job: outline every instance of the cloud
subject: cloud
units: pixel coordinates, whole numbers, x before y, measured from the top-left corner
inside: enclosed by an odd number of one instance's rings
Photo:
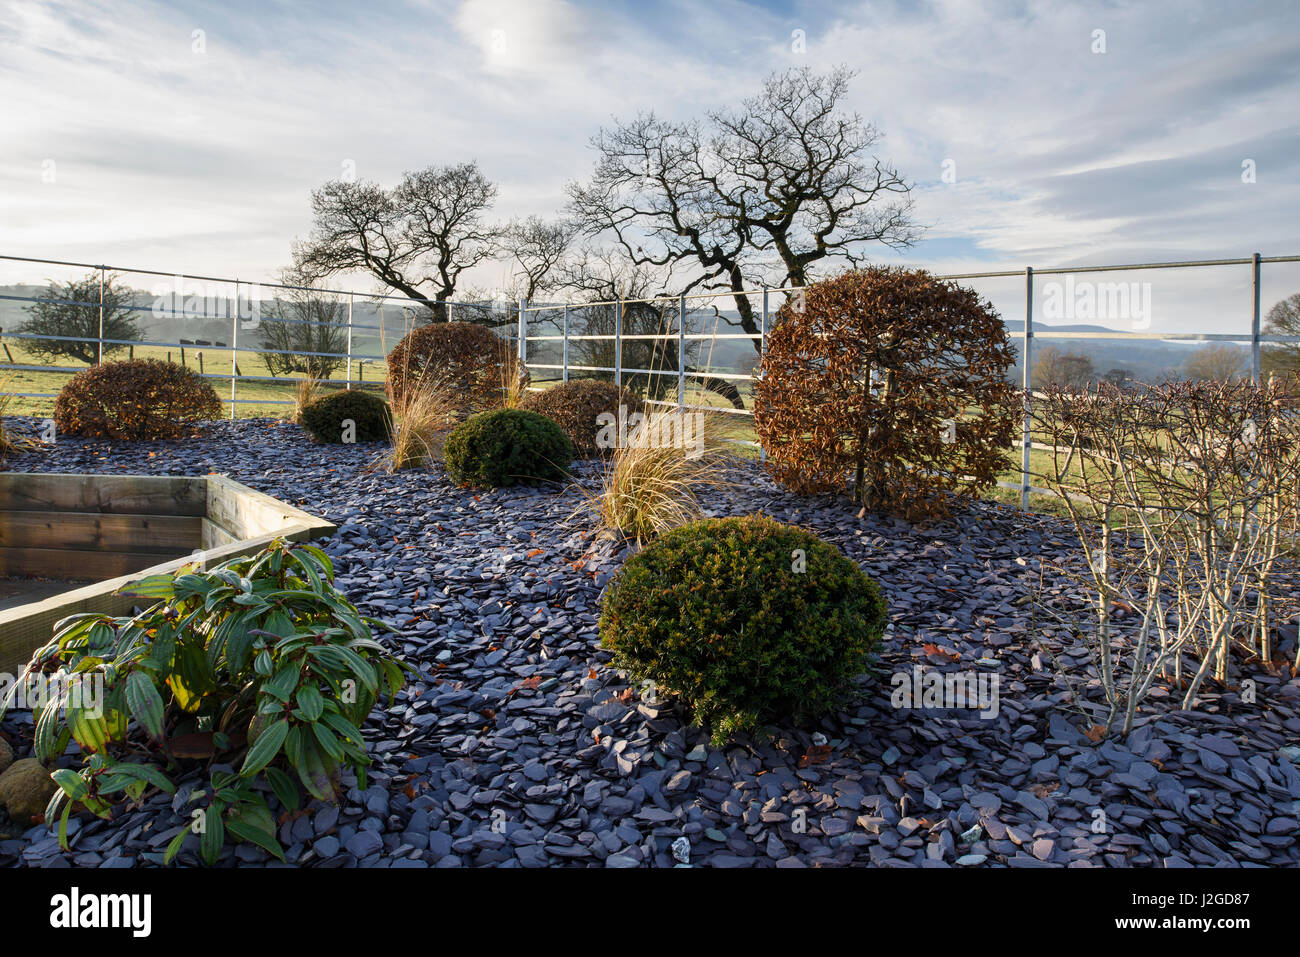
[[[644,109],[682,120],[751,95],[768,73],[793,65],[855,67],[852,106],[884,132],[880,152],[917,183],[918,214],[932,227],[919,247],[884,259],[927,264],[947,270],[1296,252],[1294,224],[1300,211],[1300,124],[1293,105],[1300,96],[1300,36],[1286,0],[1082,3],[1050,0],[955,0],[824,5],[662,0],[615,5],[588,0],[420,0],[362,7],[333,1],[304,12],[288,4],[0,0],[0,101],[5,103],[6,150],[0,156],[0,252],[266,278],[287,260],[291,240],[309,230],[308,192],[353,162],[360,177],[390,185],[404,170],[474,158],[500,186],[500,215],[552,214],[563,204],[563,183],[588,175],[593,158],[587,142],[601,125]],[[1242,162],[1256,162],[1256,182],[1241,182]],[[940,180],[945,159],[956,164],[955,183]],[[1094,53],[1096,30],[1105,30],[1106,53]]]

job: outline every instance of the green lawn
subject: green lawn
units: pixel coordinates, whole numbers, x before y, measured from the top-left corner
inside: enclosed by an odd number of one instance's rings
[[[15,393],[58,393],[70,376],[86,366],[67,359],[54,363],[47,363],[32,355],[18,342],[6,342],[14,365],[40,365],[55,364],[68,366],[68,372],[40,372],[0,368],[0,390]],[[279,377],[276,381],[236,380],[235,417],[284,416],[291,414],[295,379]],[[202,353],[202,370],[210,383],[222,401],[225,415],[230,415],[231,384],[231,351],[211,347],[185,348],[184,362],[187,367],[198,371],[200,367],[198,353]],[[8,414],[48,416],[53,414],[54,399],[50,397],[36,398],[14,398],[7,408]],[[256,352],[240,350],[234,356],[242,376],[271,376],[261,355]],[[363,365],[353,362],[353,377],[381,385],[387,372],[383,363],[368,361]],[[154,358],[181,362],[180,350],[149,346],[134,347],[135,358]],[[107,355],[112,360],[126,359],[129,351],[122,349]],[[341,365],[333,374],[336,379],[346,379],[346,368]]]

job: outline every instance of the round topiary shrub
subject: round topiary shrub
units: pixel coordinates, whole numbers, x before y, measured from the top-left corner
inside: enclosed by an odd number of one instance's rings
[[[423,380],[432,384],[452,386],[462,411],[473,412],[500,406],[507,385],[521,379],[526,382],[527,374],[507,342],[482,325],[466,322],[430,323],[414,329],[402,339],[387,356],[387,392],[395,408],[402,407],[407,391]]]
[[[696,723],[709,725],[716,745],[737,731],[756,731],[770,722],[825,713],[847,697],[852,680],[866,671],[870,652],[883,631],[887,609],[878,585],[834,546],[801,529],[760,515],[697,521],[669,532],[629,559],[603,596],[599,632],[602,647],[612,652],[614,666],[629,672],[637,681],[652,680],[659,691],[676,695],[690,710]]]
[[[597,437],[602,427],[599,417],[603,414],[619,415],[621,405],[625,416],[644,412],[645,405],[641,399],[625,388],[621,389],[612,383],[589,379],[581,379],[559,384],[540,392],[529,393],[524,401],[524,408],[546,416],[559,424],[574,446],[575,454],[578,458],[589,458],[599,454],[610,454],[614,448],[600,448],[597,444]]]
[[[360,390],[347,390],[333,393],[312,402],[303,408],[301,415],[302,424],[317,441],[324,443],[387,441],[391,436],[393,424],[390,410],[386,402],[376,394]]]
[[[995,486],[1000,472],[1011,466],[1010,447],[1023,415],[1021,402],[1007,375],[1016,357],[1001,317],[975,291],[920,271],[880,267],[856,270],[810,285],[802,297],[783,306],[767,339],[754,399],[754,426],[776,481],[797,493],[816,494],[851,488],[855,499],[870,509],[921,519],[945,515],[953,499],[972,499]]]
[[[77,373],[64,385],[55,402],[55,426],[61,434],[88,437],[101,437],[124,441],[176,439],[193,433],[198,422],[220,418],[223,407],[212,386],[196,372],[181,365],[154,359],[134,359],[100,364]]]
[[[443,452],[445,465],[449,474],[458,484],[489,488],[562,480],[573,457],[573,446],[558,424],[545,416],[524,410],[501,409],[474,415],[456,427],[447,437]]]

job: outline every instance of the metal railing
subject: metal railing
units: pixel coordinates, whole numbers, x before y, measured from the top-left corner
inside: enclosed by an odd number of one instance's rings
[[[305,376],[248,374],[239,369],[239,354],[339,360],[344,372],[343,378],[327,378],[324,382],[349,388],[376,384],[365,379],[365,364],[385,362],[387,356],[357,350],[354,337],[360,333],[377,332],[382,342],[387,328],[382,312],[383,307],[398,308],[404,313],[398,329],[414,324],[413,311],[424,307],[454,319],[467,312],[480,317],[497,314],[500,303],[423,299],[372,292],[270,282],[255,282],[234,278],[5,255],[0,255],[0,262],[89,270],[74,281],[86,282],[92,274],[97,277],[98,295],[87,301],[41,295],[24,296],[0,294],[0,301],[72,306],[98,312],[98,327],[94,335],[65,335],[0,328],[0,348],[4,352],[0,376],[10,373],[51,373],[72,375],[88,367],[18,362],[7,342],[77,342],[92,345],[98,362],[102,362],[106,351],[125,346],[133,356],[135,348],[177,350],[182,363],[187,365],[186,349],[193,351],[202,378],[229,382],[230,417],[234,419],[238,405],[292,405],[292,399],[271,397],[239,398],[240,383],[272,383],[290,388]],[[160,320],[229,321],[229,342],[200,339],[115,338],[105,335],[105,286],[111,279],[133,276],[169,279],[173,288],[154,297],[150,305],[127,304],[114,307],[118,313],[147,313]],[[338,329],[345,343],[342,352],[273,348],[248,335],[265,324],[303,324]],[[315,294],[336,304],[346,317],[335,323],[262,315],[255,309],[266,290]],[[229,355],[229,372],[206,372],[204,353]],[[58,392],[0,391],[0,395],[31,399],[55,399]],[[379,323],[357,321],[358,306],[379,307]],[[228,287],[228,295],[213,295],[211,290],[193,290],[195,282]],[[197,309],[190,306],[196,297],[201,303]],[[44,281],[22,285],[45,286]],[[499,321],[509,324],[508,314]]]
[[[1055,495],[1051,490],[1032,485],[1031,450],[1050,451],[1054,447],[1033,441],[1031,400],[1033,396],[1034,344],[1035,339],[1237,342],[1250,343],[1250,372],[1256,384],[1261,380],[1260,344],[1300,342],[1298,335],[1265,335],[1261,328],[1261,268],[1268,263],[1300,263],[1300,256],[1263,256],[1257,253],[1245,258],[1026,269],[940,275],[939,279],[958,280],[1024,278],[1024,325],[1020,337],[1022,388],[1026,397],[1021,440],[1015,447],[1021,452],[1020,482],[998,481],[1000,487],[1019,491],[1021,508],[1028,508],[1031,494]],[[757,340],[760,359],[765,348],[771,313],[771,294],[797,295],[802,287],[765,287],[736,293],[728,290],[643,299],[620,299],[597,303],[583,302],[537,305],[519,301],[517,339],[519,357],[530,370],[559,372],[561,381],[568,381],[572,372],[612,373],[616,384],[622,385],[624,373],[677,377],[677,401],[647,400],[684,410],[709,410],[752,416],[752,410],[700,405],[686,402],[687,378],[724,379],[750,383],[758,377],[752,374],[725,374],[686,368],[686,342],[698,340],[741,339]],[[1035,278],[1121,271],[1243,266],[1250,267],[1250,294],[1248,334],[1195,333],[1172,331],[1153,332],[1114,330],[1097,332],[1036,328],[1034,310]],[[761,297],[758,333],[696,334],[686,332],[689,299],[730,299],[736,296]],[[625,307],[630,303],[664,304],[666,312],[676,311],[676,331],[625,336],[621,325]],[[678,350],[676,368],[649,369],[624,367],[622,359],[625,343],[632,340],[675,341]],[[571,312],[595,306],[614,306],[614,332],[594,335],[571,335]],[[571,341],[613,341],[613,366],[575,364],[570,361]],[[562,313],[559,335],[530,335],[529,317],[557,310]],[[561,363],[529,362],[528,342],[558,342],[562,344]]]
[[[230,416],[234,418],[237,405],[291,405],[292,399],[239,398],[239,383],[277,383],[290,387],[303,377],[247,374],[238,369],[239,353],[337,359],[344,368],[344,378],[325,381],[348,388],[365,385],[364,364],[385,362],[386,356],[357,350],[353,338],[359,332],[378,332],[382,344],[387,327],[383,309],[397,307],[402,313],[399,330],[414,324],[414,310],[423,307],[450,321],[467,313],[481,321],[487,318],[515,347],[526,368],[567,382],[573,373],[607,374],[622,386],[626,375],[676,378],[676,401],[647,397],[649,404],[751,416],[752,409],[687,402],[688,383],[719,381],[744,385],[755,380],[755,374],[711,371],[712,352],[718,343],[736,340],[758,341],[757,356],[762,356],[772,315],[773,295],[792,297],[802,292],[801,287],[767,287],[735,293],[730,290],[699,292],[643,299],[621,298],[601,302],[529,303],[442,301],[379,293],[246,280],[26,257],[0,255],[0,261],[90,270],[98,275],[98,297],[85,301],[0,294],[0,302],[59,303],[99,310],[99,327],[95,336],[65,336],[0,329],[0,346],[5,354],[0,373],[17,372],[74,374],[87,366],[53,366],[15,361],[6,341],[63,340],[94,343],[97,361],[102,361],[106,347],[177,349],[196,348],[230,355],[229,372],[205,372],[200,354],[200,375],[230,383]],[[1300,263],[1300,256],[1254,256],[1243,258],[993,271],[942,275],[938,278],[958,281],[1023,279],[1024,323],[1020,336],[1022,386],[1027,397],[1022,432],[1020,482],[998,482],[1001,487],[1020,491],[1022,507],[1028,507],[1030,494],[1053,494],[1031,484],[1030,452],[1052,448],[1033,441],[1031,408],[1035,339],[1249,342],[1251,377],[1260,381],[1260,344],[1300,342],[1300,336],[1264,334],[1261,327],[1261,272],[1264,264]],[[1042,277],[1125,271],[1240,266],[1250,268],[1249,333],[1237,334],[1108,330],[1099,332],[1054,329],[1038,323],[1034,310],[1035,281]],[[149,306],[129,305],[123,311],[148,311],[163,320],[229,320],[230,342],[114,338],[104,336],[104,290],[110,273],[114,278],[133,275],[170,279],[173,285],[171,305],[159,306],[160,296]],[[262,290],[312,293],[346,307],[346,319],[333,323],[258,315],[252,326],[241,312],[241,302],[260,302]],[[346,344],[342,352],[269,348],[240,338],[263,323],[304,323],[343,329]],[[710,308],[716,323],[712,332],[688,332],[688,318],[699,301],[735,301],[736,295],[752,299],[759,332],[717,332],[721,310]],[[677,357],[672,369],[624,365],[624,353],[628,342],[675,343]],[[671,319],[665,332],[624,334],[623,323],[626,307],[649,303]],[[574,313],[599,308],[612,309],[612,332],[574,332]],[[572,362],[574,343],[612,342],[613,352],[611,365]],[[202,310],[180,301],[186,283],[208,283],[231,287],[229,297],[202,295]],[[540,362],[530,358],[529,344],[560,344],[559,362]],[[703,369],[688,368],[688,348],[691,343],[708,344],[711,356]],[[0,394],[24,398],[53,400],[58,393],[13,391]],[[357,322],[358,305],[379,313],[378,323]],[[532,331],[538,325],[550,325],[552,334]],[[207,313],[211,303],[218,316]]]

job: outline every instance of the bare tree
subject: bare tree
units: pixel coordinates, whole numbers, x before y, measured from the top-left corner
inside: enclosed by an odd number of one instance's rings
[[[54,337],[23,340],[25,348],[36,357],[48,362],[66,357],[93,365],[99,361],[101,318],[100,273],[94,272],[80,278],[61,283],[49,282],[39,301],[27,307],[28,319],[19,325],[17,333]],[[103,344],[103,354],[108,355],[127,347],[122,341],[135,342],[142,338],[135,316],[132,291],[117,284],[117,276],[110,273],[104,277],[102,292],[102,334],[105,340]]]
[[[280,282],[289,288],[278,290],[258,328],[263,360],[272,376],[304,374],[314,379],[328,379],[344,360],[339,357],[347,347],[347,305],[342,299],[311,286],[311,280],[293,267],[281,271]]]
[[[341,272],[366,271],[385,285],[423,304],[426,318],[446,318],[445,302],[453,297],[461,273],[498,255],[502,229],[483,220],[496,198],[496,188],[473,162],[406,172],[397,186],[389,191],[374,183],[333,180],[312,192],[313,227],[309,239],[294,244],[295,268],[305,276],[322,277]]]
[[[510,276],[504,292],[514,302],[523,297],[532,302],[542,294],[558,287],[558,277],[575,235],[576,225],[564,220],[549,222],[536,215],[510,223],[504,230],[501,245],[510,260]]]
[[[1300,336],[1300,293],[1296,293],[1272,305],[1267,315],[1263,332],[1268,335]],[[1261,366],[1264,374],[1295,372],[1300,372],[1300,343],[1265,343],[1261,351]]]
[[[1246,353],[1238,347],[1225,344],[1210,344],[1199,348],[1185,360],[1182,371],[1188,379],[1195,381],[1231,382],[1242,378],[1246,367]]]
[[[684,356],[675,335],[679,318],[679,305],[668,291],[672,284],[671,269],[629,264],[617,249],[585,249],[567,259],[556,272],[554,283],[575,301],[591,303],[579,310],[582,335],[613,336],[616,325],[617,300],[622,300],[622,367],[629,369],[650,369],[655,373],[624,373],[624,385],[652,400],[676,395],[676,373],[684,368],[691,384],[720,396],[737,408],[744,408],[743,397],[732,381],[700,373],[697,363],[692,361],[692,346],[698,354],[698,341],[688,341]],[[615,363],[615,341],[607,339],[575,339],[573,346],[576,364],[612,368]],[[553,322],[557,313],[540,313],[538,318]],[[613,379],[612,373],[598,373],[595,377]],[[640,336],[663,337],[649,340]],[[688,307],[688,327],[692,310]]]
[[[801,67],[768,77],[758,95],[743,102],[741,109],[710,111],[703,122],[673,123],[647,113],[600,133],[591,141],[599,156],[589,182],[569,185],[570,211],[587,236],[611,236],[633,267],[689,266],[694,277],[683,287],[727,290],[734,297],[742,328],[751,335],[760,332],[752,301],[739,293],[769,280],[784,285],[806,285],[816,264],[833,257],[859,263],[868,244],[878,243],[895,248],[910,246],[920,230],[912,221],[910,187],[896,170],[870,154],[881,138],[877,129],[841,109],[853,72],[841,67],[823,75]]]
[[[1076,391],[1087,388],[1093,380],[1094,374],[1092,359],[1085,355],[1063,353],[1054,346],[1047,345],[1040,348],[1033,358],[1033,388],[1039,391],[1054,387]]]

